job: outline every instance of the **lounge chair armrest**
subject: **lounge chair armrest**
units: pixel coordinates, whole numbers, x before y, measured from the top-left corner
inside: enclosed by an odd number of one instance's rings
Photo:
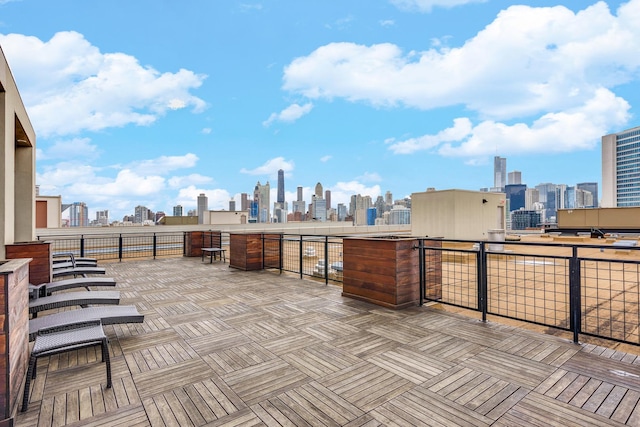
[[[60,332],[89,327],[96,326],[101,326],[101,320],[98,318],[94,319],[91,319],[74,322],[40,329],[37,333],[39,335],[43,335]]]

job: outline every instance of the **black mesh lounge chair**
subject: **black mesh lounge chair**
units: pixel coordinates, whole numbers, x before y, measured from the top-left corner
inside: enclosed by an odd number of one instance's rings
[[[29,300],[29,312],[33,317],[37,317],[38,312],[57,308],[73,306],[83,306],[99,304],[106,304],[117,305],[120,301],[120,291],[73,291]]]
[[[36,367],[38,358],[58,354],[64,352],[88,347],[97,345],[101,345],[102,357],[102,361],[106,363],[107,384],[107,388],[112,387],[112,382],[110,358],[108,348],[108,339],[105,334],[99,319],[92,319],[87,321],[68,324],[61,326],[40,329],[37,334],[33,348],[30,356],[23,397],[22,408],[22,412],[26,411],[28,407],[30,383],[32,379],[36,377]]]
[[[55,278],[69,276],[75,276],[73,277],[81,276],[85,276],[88,274],[106,274],[106,269],[102,267],[69,267],[67,268],[56,268],[52,269],[52,276]]]
[[[133,323],[144,323],[144,317],[135,306],[127,305],[111,305],[107,306],[96,306],[54,313],[29,320],[29,341],[34,341],[39,330],[53,327],[60,326],[95,319],[100,319],[103,325],[107,325]]]
[[[75,266],[97,266],[98,259],[94,258],[82,257],[78,257],[72,252],[65,252],[61,253],[54,253],[52,256],[53,260],[53,265],[56,266],[56,265],[70,262],[75,264]]]
[[[50,295],[55,292],[71,289],[84,287],[86,290],[90,290],[90,287],[116,287],[116,279],[103,277],[82,277],[78,278],[64,279],[38,285],[30,285],[34,291],[38,292],[38,296],[45,296]]]

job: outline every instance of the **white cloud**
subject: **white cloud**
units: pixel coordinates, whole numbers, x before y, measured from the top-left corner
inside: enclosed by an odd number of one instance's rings
[[[450,8],[471,3],[482,3],[488,0],[390,0],[392,4],[403,10],[423,12],[430,12],[435,7]]]
[[[379,184],[369,187],[356,180],[346,182],[337,182],[333,187],[328,188],[331,192],[332,206],[335,207],[339,203],[344,203],[348,208],[351,196],[359,194],[363,196],[370,196],[374,202],[378,196],[382,194]]]
[[[426,135],[401,141],[391,141],[390,150],[397,154],[409,154],[423,150],[433,150],[445,156],[459,156],[468,157],[489,156],[496,152],[506,155],[534,153],[538,152],[553,153],[592,149],[598,145],[600,138],[610,126],[622,126],[629,118],[630,105],[607,89],[599,89],[594,96],[582,106],[561,112],[548,113],[535,120],[531,125],[522,122],[509,125],[493,121],[483,121],[474,127],[468,118],[455,119],[453,126],[442,131],[435,135]]]
[[[272,113],[268,119],[263,122],[263,126],[267,127],[271,125],[272,123],[277,121],[282,122],[291,123],[297,120],[311,111],[313,107],[313,103],[309,103],[302,105],[296,104],[294,103],[283,110],[279,113]]]
[[[211,134],[212,130],[211,128],[203,128],[201,132],[203,134]]]
[[[388,43],[366,46],[353,43],[332,43],[318,48],[309,55],[295,59],[285,68],[283,89],[313,100],[340,98],[353,102],[366,102],[375,107],[405,106],[424,110],[463,105],[472,116],[456,120],[453,127],[434,134],[391,143],[390,149],[397,153],[407,153],[433,148],[446,155],[475,155],[496,150],[494,138],[505,143],[508,152],[568,151],[593,146],[599,136],[614,128],[625,125],[630,116],[628,103],[614,94],[616,86],[638,81],[640,66],[640,0],[631,0],[612,15],[606,3],[601,1],[576,13],[562,6],[550,7],[512,6],[500,12],[490,24],[459,47],[444,47],[440,40],[423,52],[403,52],[398,46]],[[426,8],[443,2],[403,2]],[[594,100],[604,101],[597,109],[593,104]]]
[[[395,21],[390,19],[386,19],[388,20],[380,20],[379,23],[382,27],[391,27],[395,25]]]
[[[37,149],[37,160],[63,159],[86,158],[92,159],[96,158],[99,153],[98,147],[90,142],[90,138],[75,138],[68,140],[59,140],[55,142],[49,147]]]
[[[329,160],[333,158],[332,157],[331,155],[326,155],[320,158],[321,163],[322,162],[325,163],[329,161]]]
[[[198,185],[209,184],[214,180],[210,177],[199,174],[191,174],[187,176],[175,176],[168,179],[168,183],[170,188],[175,188],[175,189],[192,185]]]
[[[182,156],[161,156],[157,158],[135,162],[127,166],[128,168],[133,169],[143,174],[150,173],[165,174],[170,171],[178,169],[190,168],[195,166],[199,158],[194,154],[188,153]]]
[[[256,168],[250,170],[248,169],[242,168],[240,172],[245,174],[254,175],[263,175],[273,177],[277,177],[277,173],[280,168],[285,172],[285,176],[294,169],[294,163],[291,161],[287,161],[282,157],[277,157],[266,161],[263,165]]]
[[[207,197],[209,210],[228,210],[231,196],[226,190],[220,189],[213,189],[199,188],[193,185],[187,187],[180,190],[177,197],[176,204],[182,205],[185,210],[183,214],[186,214],[186,210],[195,208],[197,204],[197,199],[200,194],[204,194]]]
[[[57,33],[47,42],[37,38],[18,34],[0,35],[0,43],[21,89],[21,94],[37,133],[43,136],[72,134],[87,130],[96,131],[111,127],[121,127],[129,124],[148,125],[170,110],[191,107],[197,112],[205,109],[205,102],[189,92],[201,86],[206,76],[182,69],[174,73],[162,73],[148,66],[142,66],[135,57],[122,53],[102,53],[79,33],[70,31]]]
[[[378,173],[374,173],[366,172],[364,174],[359,177],[356,179],[361,180],[367,182],[380,182],[383,180],[382,179]]]

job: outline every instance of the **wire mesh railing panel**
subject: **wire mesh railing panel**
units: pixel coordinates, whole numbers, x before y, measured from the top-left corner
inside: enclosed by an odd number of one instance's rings
[[[425,299],[472,309],[478,309],[477,280],[477,253],[468,251],[440,249],[425,249],[425,264],[424,268],[426,285],[425,290]]]
[[[569,302],[569,260],[565,258],[528,255],[488,253],[486,258],[487,274],[487,313],[563,329],[569,328],[570,311]]]
[[[52,254],[72,253],[76,256],[80,256],[81,250],[81,240],[79,237],[77,238],[62,239],[46,240],[51,243],[51,250]]]
[[[640,278],[640,265],[636,262],[624,262],[588,260],[582,260],[580,264],[581,280],[581,302],[582,306],[581,331],[583,333],[636,344],[640,344],[640,292],[639,288]]]
[[[184,253],[184,233],[176,233],[172,234],[156,234],[156,257],[167,256],[178,256]]]
[[[108,237],[84,238],[84,253],[86,257],[91,257],[100,260],[119,259],[119,238],[116,236],[110,236]]]
[[[153,257],[153,235],[122,235],[122,259],[129,259],[138,258]]]
[[[283,271],[295,273],[300,273],[300,262],[301,258],[300,254],[301,242],[300,238],[292,236],[291,237],[283,236],[282,251],[282,267]]]

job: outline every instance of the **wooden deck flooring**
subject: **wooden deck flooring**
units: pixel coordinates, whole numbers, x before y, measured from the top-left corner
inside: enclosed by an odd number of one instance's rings
[[[202,262],[200,258],[174,258],[106,264],[107,276],[117,279],[122,304],[136,304],[145,317],[144,324],[106,326],[112,359],[113,387],[108,390],[99,354],[93,348],[41,359],[32,389],[28,411],[17,416],[16,426],[253,426],[415,426],[530,426],[640,425],[640,357],[592,345],[576,345],[564,339],[491,322],[486,323],[426,306],[394,311],[342,297],[340,287],[269,272],[246,272],[229,269],[226,264]]]

